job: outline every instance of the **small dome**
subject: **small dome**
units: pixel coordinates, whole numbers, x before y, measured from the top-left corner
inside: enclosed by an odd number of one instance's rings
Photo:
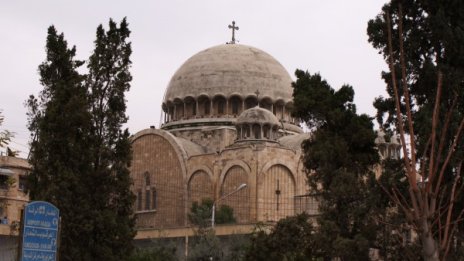
[[[397,134],[395,134],[391,137],[391,141],[390,142],[392,145],[400,147],[401,143],[400,144],[400,140]]]
[[[261,124],[280,125],[279,121],[273,113],[266,109],[261,108],[257,106],[258,107],[251,108],[242,112],[238,118],[237,117],[236,125],[245,124],[251,124],[256,123]]]
[[[377,131],[377,136],[375,140],[376,145],[377,144],[381,144],[386,143],[385,138],[385,132],[381,129]]]

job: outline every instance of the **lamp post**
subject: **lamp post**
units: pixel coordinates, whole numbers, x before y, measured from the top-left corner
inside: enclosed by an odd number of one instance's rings
[[[245,183],[243,183],[233,191],[221,197],[213,202],[212,211],[212,216],[211,223],[213,230],[215,226],[215,209],[216,203],[217,203],[222,200],[235,193],[245,188],[248,185]]]

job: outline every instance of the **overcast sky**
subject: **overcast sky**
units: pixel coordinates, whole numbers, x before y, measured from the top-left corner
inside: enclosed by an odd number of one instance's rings
[[[386,0],[283,0],[279,1],[267,0],[258,1],[246,0],[227,1],[223,0],[185,0],[147,1],[87,0],[83,1],[45,0],[37,1],[5,0],[0,2],[0,23],[2,27],[0,34],[0,107],[6,119],[1,129],[6,129],[17,133],[9,147],[21,151],[21,156],[27,157],[29,134],[26,125],[26,110],[24,102],[30,94],[36,95],[41,89],[37,67],[45,58],[45,43],[47,27],[53,24],[59,32],[64,32],[68,45],[77,45],[77,59],[87,59],[92,50],[96,27],[100,24],[107,25],[109,17],[118,22],[126,16],[132,33],[130,38],[133,50],[131,71],[133,76],[132,86],[127,96],[129,121],[127,126],[132,134],[152,125],[159,127],[161,104],[165,89],[171,77],[184,61],[201,50],[230,41],[231,33],[227,27],[233,19],[239,27],[236,37],[240,44],[251,45],[272,55],[287,69],[294,80],[295,68],[306,70],[312,73],[318,72],[336,89],[346,82],[355,88],[355,102],[359,111],[373,116],[375,112],[372,103],[374,98],[384,94],[384,85],[380,78],[381,71],[387,69],[383,59],[367,41],[366,29],[368,20],[374,18],[380,11]]]

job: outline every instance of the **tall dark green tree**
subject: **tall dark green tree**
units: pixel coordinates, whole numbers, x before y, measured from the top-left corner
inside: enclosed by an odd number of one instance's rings
[[[303,143],[304,161],[310,186],[320,194],[320,216],[315,237],[317,256],[328,258],[340,258],[344,260],[368,260],[369,248],[374,247],[376,223],[370,218],[374,207],[369,201],[369,190],[375,179],[372,167],[380,160],[374,143],[375,135],[370,117],[364,114],[358,115],[353,101],[354,93],[352,86],[344,85],[337,92],[319,75],[297,70],[296,74],[297,80],[293,84],[294,107],[293,115],[306,123],[314,131],[312,137]]]
[[[60,260],[125,260],[130,256],[132,249],[132,239],[135,233],[132,206],[134,196],[130,190],[131,181],[128,168],[131,160],[131,149],[128,130],[122,130],[122,125],[127,121],[124,93],[129,90],[131,77],[129,72],[131,47],[127,40],[130,33],[125,18],[118,27],[111,19],[107,32],[99,25],[95,45],[95,49],[88,62],[88,75],[79,74],[78,69],[84,62],[75,60],[75,47],[69,49],[63,35],[57,33],[54,27],[49,28],[46,47],[47,59],[39,67],[43,88],[38,98],[31,96],[27,103],[29,110],[29,128],[32,134],[30,187],[31,199],[50,201],[60,209],[62,216]]]
[[[383,72],[382,76],[386,83],[388,96],[376,98],[374,105],[378,109],[377,119],[384,128],[398,131],[402,139],[405,175],[408,181],[408,189],[406,193],[400,193],[391,188],[388,192],[399,208],[404,212],[408,222],[413,224],[421,242],[424,260],[439,260],[459,258],[463,248],[462,217],[464,213],[462,198],[463,171],[462,170],[464,141],[463,137],[464,117],[464,2],[457,0],[434,1],[430,0],[392,0],[383,7],[381,13],[368,24],[369,41],[384,57],[390,68],[389,72]]]
[[[62,33],[60,35],[52,25],[48,30],[46,49],[46,60],[39,66],[40,80],[43,88],[38,97],[31,96],[27,102],[29,121],[28,126],[32,136],[30,156],[31,171],[29,177],[30,200],[45,200],[57,206],[60,210],[62,218],[61,228],[60,255],[61,260],[91,260],[87,254],[88,240],[92,235],[91,199],[93,195],[88,192],[88,184],[82,181],[91,174],[92,168],[90,155],[92,151],[90,135],[91,127],[91,119],[86,88],[83,84],[84,77],[77,70],[84,63],[75,59],[75,47],[69,49]]]
[[[122,130],[122,125],[127,122],[125,93],[129,90],[132,78],[129,69],[131,65],[131,44],[128,40],[130,32],[125,18],[118,26],[114,21],[110,20],[107,32],[101,24],[97,29],[94,51],[90,58],[88,65],[89,72],[85,83],[89,93],[89,100],[91,119],[91,129],[90,136],[92,140],[91,163],[93,169],[88,181],[93,185],[89,188],[92,195],[93,215],[93,236],[91,240],[94,246],[90,251],[94,260],[120,260],[126,258],[132,249],[132,239],[135,234],[134,229],[134,219],[132,215],[132,205],[135,198],[130,189],[131,181],[128,168],[131,161],[131,148],[128,129]]]

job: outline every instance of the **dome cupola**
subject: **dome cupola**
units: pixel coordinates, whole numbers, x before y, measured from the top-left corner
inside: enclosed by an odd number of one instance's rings
[[[238,117],[236,123],[237,137],[237,141],[252,140],[262,140],[275,141],[278,137],[278,130],[281,124],[274,114],[268,110],[256,106],[256,107],[246,110]]]

